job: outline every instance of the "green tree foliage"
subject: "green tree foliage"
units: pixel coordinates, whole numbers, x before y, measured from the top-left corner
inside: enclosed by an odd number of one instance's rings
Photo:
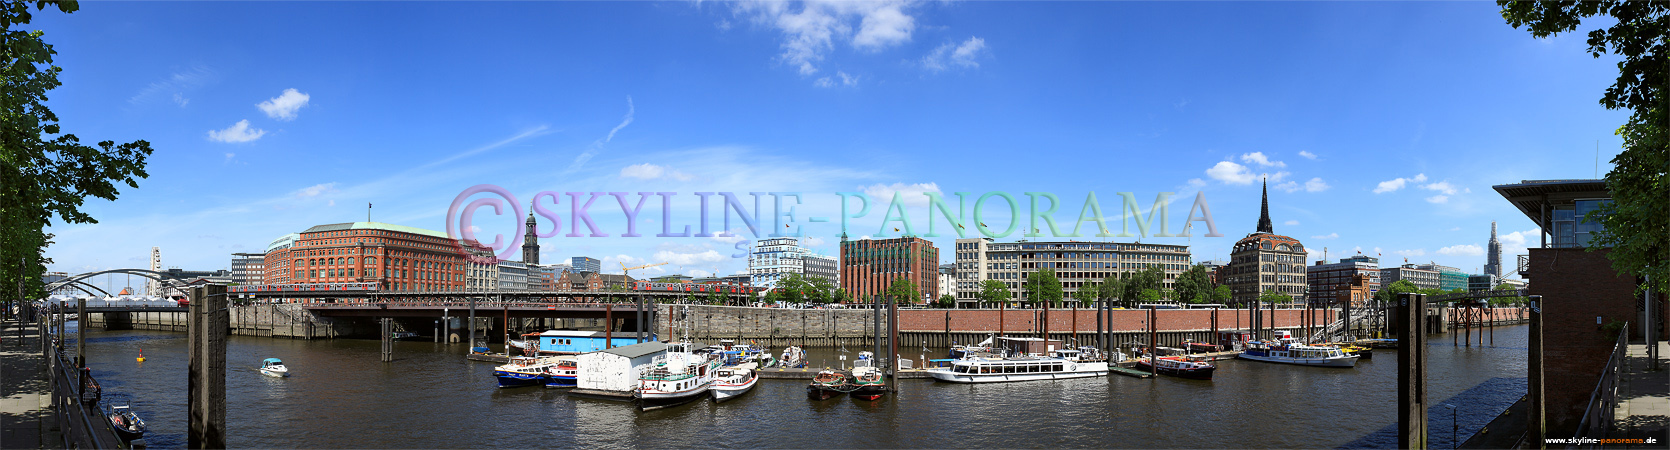
[[[1233,290],[1228,286],[1220,285],[1211,290],[1211,300],[1215,303],[1225,304],[1233,297]]]
[[[45,10],[49,5],[67,14],[79,10],[77,1],[30,1],[0,0],[0,19],[5,29],[0,41],[0,68],[4,74],[4,95],[0,97],[0,203],[0,270],[0,282],[9,292],[21,283],[26,298],[44,297],[41,281],[46,265],[52,262],[43,255],[52,238],[44,230],[56,216],[63,223],[98,223],[93,217],[80,209],[87,196],[114,201],[118,195],[117,183],[137,189],[137,180],[148,176],[145,170],[147,157],[153,152],[148,142],[143,140],[122,144],[104,140],[95,146],[84,145],[74,134],[64,134],[57,116],[46,106],[47,92],[61,85],[58,77],[62,69],[53,65],[54,47],[45,42],[43,32],[26,30],[33,17],[30,9]]]
[[[1092,281],[1084,284],[1075,292],[1073,298],[1079,301],[1081,307],[1089,308],[1094,307],[1095,301],[1099,298],[1100,290],[1100,283]]]
[[[1143,291],[1151,289],[1157,292],[1163,287],[1164,273],[1157,267],[1150,267],[1130,273],[1123,285],[1123,293],[1120,297],[1125,300],[1128,306],[1135,306],[1136,301],[1140,300]]]
[[[1416,293],[1420,290],[1408,280],[1398,280],[1390,284],[1382,287],[1375,295],[1378,300],[1387,304],[1391,304],[1395,302],[1397,298],[1397,294],[1408,293]]]
[[[1207,303],[1210,299],[1213,286],[1210,274],[1204,265],[1197,264],[1192,266],[1182,274],[1174,283],[1176,294],[1174,298],[1180,301],[1191,303]]]
[[[1293,297],[1287,294],[1270,290],[1260,295],[1259,300],[1261,302],[1271,304],[1281,304],[1293,302]]]
[[[723,293],[717,292],[709,292],[706,297],[709,304],[724,304],[730,302],[730,297]]]
[[[917,285],[906,277],[900,276],[894,280],[885,292],[895,303],[902,304],[912,304],[922,295]]]
[[[836,301],[835,293],[838,289],[834,286],[833,282],[824,277],[818,276],[809,276],[804,278],[808,287],[808,301],[815,303],[824,304]]]
[[[941,295],[937,300],[937,306],[941,308],[950,309],[956,307],[956,296],[949,294]]]
[[[1009,301],[1010,297],[1010,292],[1006,284],[1000,281],[994,280],[986,280],[981,283],[981,290],[979,296],[980,300],[985,303],[996,303]]]
[[[1608,109],[1630,110],[1628,121],[1615,132],[1623,139],[1623,150],[1611,161],[1615,167],[1606,175],[1606,185],[1614,200],[1589,213],[1584,219],[1601,223],[1605,229],[1595,234],[1589,250],[1608,248],[1614,270],[1626,276],[1648,275],[1657,290],[1670,292],[1670,214],[1670,156],[1670,59],[1666,53],[1670,43],[1670,2],[1613,0],[1572,2],[1498,0],[1503,18],[1516,29],[1523,27],[1535,37],[1543,38],[1576,30],[1583,19],[1607,15],[1602,27],[1588,32],[1587,50],[1595,59],[1606,53],[1622,57],[1617,66],[1619,73],[1613,85],[1608,87],[1599,102]]]
[[[1104,278],[1101,283],[1096,285],[1097,291],[1097,296],[1104,299],[1111,300],[1122,298],[1124,287],[1124,282],[1116,276],[1111,275]]]
[[[774,292],[778,292],[778,297],[781,301],[789,303],[803,303],[807,302],[810,295],[811,285],[808,281],[802,274],[793,273],[785,274],[776,282]]]
[[[1045,268],[1028,274],[1024,290],[1028,302],[1034,305],[1046,304],[1053,306],[1059,306],[1063,296],[1062,286],[1053,269]]]
[[[1501,297],[1491,298],[1489,302],[1494,305],[1514,305],[1523,304],[1527,302],[1526,298],[1522,296],[1518,296],[1514,297]],[[1514,286],[1504,283],[1496,286],[1492,290],[1505,291],[1517,290]]]
[[[1143,302],[1153,302],[1161,300],[1162,298],[1160,290],[1154,289],[1144,289],[1138,294],[1138,298]]]

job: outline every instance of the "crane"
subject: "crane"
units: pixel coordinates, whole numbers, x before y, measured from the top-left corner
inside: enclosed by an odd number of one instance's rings
[[[626,267],[624,263],[620,263],[624,274],[629,277],[630,270],[633,270],[646,268],[659,266],[669,264],[668,262],[661,262],[663,263],[658,263],[642,265],[633,267]]]

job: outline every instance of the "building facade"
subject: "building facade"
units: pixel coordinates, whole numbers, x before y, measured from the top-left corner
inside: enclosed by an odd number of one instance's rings
[[[243,285],[249,285],[262,284],[265,273],[263,268],[265,263],[265,253],[233,253],[231,263],[232,282]]]
[[[938,281],[939,251],[931,241],[915,237],[904,237],[888,239],[870,239],[850,240],[843,234],[840,246],[840,261],[839,284],[851,298],[860,303],[869,302],[873,296],[883,295],[894,280],[903,277],[918,286],[919,294],[910,299],[908,303],[919,303],[938,292]],[[901,303],[905,299],[894,299]]]
[[[1064,298],[1074,298],[1077,291],[1111,276],[1128,278],[1130,273],[1156,266],[1163,272],[1162,289],[1169,290],[1180,275],[1190,267],[1190,255],[1188,246],[1159,244],[1063,241],[998,243],[988,238],[970,238],[956,240],[955,259],[955,294],[960,305],[978,303],[982,285],[988,279],[1004,283],[1010,291],[1010,298],[1017,301],[1024,298],[1024,285],[1029,275],[1042,269],[1052,269],[1063,286]]]
[[[493,249],[473,240],[463,240],[458,243],[469,257],[465,259],[465,290],[472,292],[484,292],[498,290],[498,268]]]
[[[1438,272],[1439,276],[1439,284],[1438,289],[1445,291],[1451,291],[1459,289],[1466,289],[1468,286],[1468,274],[1462,271],[1458,268],[1431,263],[1417,266],[1420,269]]]
[[[1234,245],[1224,284],[1231,287],[1233,302],[1242,304],[1256,302],[1264,292],[1276,292],[1290,296],[1296,303],[1308,301],[1306,291],[1309,287],[1306,266],[1308,256],[1301,242],[1295,238],[1274,234],[1272,222],[1268,210],[1267,184],[1264,189],[1260,218],[1257,231],[1246,236]]]
[[[761,239],[750,253],[748,263],[748,271],[751,276],[751,284],[755,286],[772,287],[787,274],[797,273],[807,277],[821,277],[827,280],[833,285],[839,286],[839,261],[834,257],[817,254],[805,247],[800,246],[797,237]]]
[[[601,261],[597,259],[583,256],[577,256],[571,258],[570,264],[574,273],[601,273]]]
[[[386,290],[436,291],[463,290],[466,282],[464,260],[460,246],[443,232],[381,222],[351,222],[316,226],[299,233],[287,251],[290,264],[285,267],[266,266],[267,279],[278,278],[277,270],[289,271],[290,283],[321,283],[374,282]]]
[[[497,289],[503,291],[525,291],[529,289],[529,275],[530,271],[529,267],[526,263],[519,261],[502,260],[497,263]]]
[[[293,280],[293,274],[297,270],[294,266],[295,262],[290,256],[290,251],[296,240],[300,238],[300,233],[290,233],[271,241],[263,257],[263,273],[262,278],[263,284],[290,284]]]
[[[1387,286],[1400,280],[1408,281],[1418,289],[1440,289],[1440,277],[1438,272],[1434,270],[1422,269],[1413,264],[1405,264],[1399,267],[1383,268],[1380,272],[1380,279],[1383,286]]]
[[[955,296],[956,282],[957,264],[941,264],[939,267],[938,281],[939,291],[935,296],[935,300],[946,295],[951,295]]]
[[[1371,294],[1380,290],[1380,271],[1378,258],[1358,255],[1354,257],[1342,259],[1337,263],[1326,264],[1322,260],[1313,265],[1306,266],[1307,278],[1313,303],[1320,304],[1338,304],[1338,302],[1352,298],[1353,284],[1357,275],[1363,275],[1365,285]]]

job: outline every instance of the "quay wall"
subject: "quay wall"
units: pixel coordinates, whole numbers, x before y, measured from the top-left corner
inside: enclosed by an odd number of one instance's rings
[[[336,320],[317,316],[298,304],[253,304],[228,307],[232,335],[278,337],[304,339],[330,338],[368,334],[375,336],[377,329],[354,321]],[[110,329],[130,329],[187,332],[187,312],[178,312],[139,311],[119,313],[88,313],[88,326]]]

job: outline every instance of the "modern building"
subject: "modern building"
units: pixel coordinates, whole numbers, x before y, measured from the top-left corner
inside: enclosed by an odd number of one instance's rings
[[[291,233],[282,236],[270,242],[263,257],[263,271],[262,280],[263,284],[288,284],[292,282],[293,276],[297,270],[294,266],[294,261],[290,256],[290,250],[296,240],[300,238],[300,233]]]
[[[1380,270],[1380,281],[1383,286],[1389,286],[1399,280],[1408,281],[1418,289],[1440,289],[1440,274],[1437,270],[1422,269],[1413,264],[1405,264],[1398,267],[1384,268]]]
[[[578,273],[601,273],[601,261],[597,259],[583,256],[577,256],[571,258],[572,271]]]
[[[1497,236],[1497,223],[1492,220],[1490,240],[1487,245],[1487,261],[1484,267],[1484,274],[1492,276],[1498,279],[1502,278],[1501,263],[1501,246]]]
[[[482,292],[495,291],[499,289],[498,278],[498,265],[493,249],[473,240],[460,240],[459,244],[468,257],[464,260],[465,272],[465,290],[471,292]]]
[[[838,276],[839,284],[852,299],[859,302],[866,302],[874,296],[882,295],[897,278],[904,278],[917,285],[920,295],[910,299],[908,303],[920,303],[937,293],[939,251],[930,240],[910,236],[888,239],[867,239],[851,240],[843,233],[840,246],[840,271]]]
[[[280,278],[279,270],[287,271],[292,283],[321,283],[374,282],[386,290],[437,291],[463,290],[466,282],[463,252],[458,244],[443,232],[380,222],[353,222],[314,226],[299,234],[285,251],[290,264],[286,266],[271,265],[271,251],[266,269],[268,280]]]
[[[1458,268],[1436,264],[1437,263],[1430,263],[1417,266],[1419,269],[1435,271],[1439,273],[1439,284],[1438,289],[1445,291],[1451,291],[1459,289],[1466,289],[1468,286],[1468,274],[1462,271]]]
[[[956,240],[955,259],[955,293],[960,307],[973,307],[977,305],[984,280],[996,280],[1005,284],[1010,291],[1010,298],[1019,301],[1024,298],[1023,287],[1029,275],[1042,269],[1053,269],[1062,284],[1064,297],[1072,298],[1080,288],[1099,282],[1109,276],[1128,277],[1131,272],[1157,266],[1163,273],[1162,288],[1169,290],[1180,274],[1189,268],[1190,254],[1187,246],[1159,244],[1063,241],[998,243],[989,238],[966,238]]]
[[[761,239],[749,254],[748,269],[753,286],[773,287],[782,277],[792,273],[797,273],[807,277],[821,277],[827,279],[833,285],[839,285],[839,261],[834,257],[816,254],[811,249],[800,246],[797,238],[791,237]]]
[[[525,291],[529,289],[529,276],[530,270],[528,264],[520,261],[501,260],[497,264],[497,283],[498,290],[505,291]]]
[[[1488,274],[1468,275],[1468,282],[1467,291],[1474,291],[1491,290],[1497,285],[1497,278]]]
[[[1364,283],[1371,295],[1380,289],[1380,271],[1378,258],[1359,255],[1342,259],[1338,263],[1327,264],[1323,261],[1317,261],[1314,265],[1306,266],[1307,276],[1312,302],[1319,305],[1337,304],[1341,301],[1350,299],[1356,277],[1362,274]]]
[[[1288,295],[1297,303],[1306,302],[1308,286],[1306,264],[1308,256],[1301,242],[1295,238],[1274,234],[1268,207],[1267,181],[1262,196],[1261,215],[1256,232],[1249,234],[1234,245],[1224,284],[1230,286],[1232,293],[1232,301],[1241,304],[1256,302],[1264,292],[1274,292]]]
[[[265,253],[233,253],[231,263],[232,282],[243,285],[263,284]]]
[[[951,295],[955,296],[956,278],[956,264],[941,264],[939,267],[938,283],[939,291],[935,296],[935,300],[946,295]]]

